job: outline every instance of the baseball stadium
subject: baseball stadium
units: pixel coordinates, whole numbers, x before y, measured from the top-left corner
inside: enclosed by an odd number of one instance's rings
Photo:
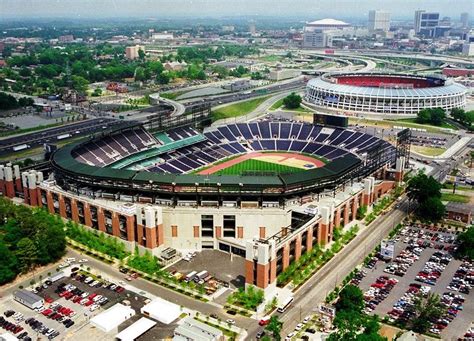
[[[8,166],[2,169],[5,176],[2,186],[22,188],[25,203],[46,208],[51,212],[108,235],[118,238],[130,249],[148,250],[160,258],[163,250],[175,249],[180,252],[214,249],[242,257],[246,267],[241,271],[246,283],[265,289],[276,286],[276,276],[315,245],[329,243],[335,229],[355,221],[359,206],[369,206],[392,189],[402,177],[406,150],[399,147],[404,144],[401,138],[395,146],[375,136],[352,129],[265,117],[252,122],[205,127],[195,124],[163,127],[157,130],[135,123],[126,124],[65,146],[54,153],[51,160],[53,171],[45,181],[41,172],[33,170],[19,174]]]
[[[309,81],[306,89],[305,100],[309,105],[313,105],[319,108],[337,112],[406,115],[416,115],[422,108],[442,108],[448,111],[454,108],[463,108],[466,103],[466,88],[462,85],[438,75],[427,76],[423,75],[380,73],[330,73]]]

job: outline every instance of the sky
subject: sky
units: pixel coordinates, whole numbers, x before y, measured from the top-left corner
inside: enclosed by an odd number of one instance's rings
[[[474,8],[474,0],[0,0],[0,19],[19,18],[69,18],[76,19],[115,18],[127,18],[137,17],[144,18],[200,17],[265,16],[274,16],[287,17],[291,16],[312,17],[318,19],[326,17],[363,19],[368,16],[368,11],[372,9],[379,9],[391,12],[394,19],[411,19],[415,10],[420,9],[440,12],[441,16],[450,16],[454,19],[458,19],[461,12],[468,12],[472,15]]]

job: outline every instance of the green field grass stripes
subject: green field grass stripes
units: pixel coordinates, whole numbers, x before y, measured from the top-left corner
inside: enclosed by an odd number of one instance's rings
[[[284,165],[276,163],[269,162],[253,159],[249,159],[224,169],[216,173],[222,175],[239,175],[247,173],[275,173],[279,174],[300,172],[306,170],[298,168]]]

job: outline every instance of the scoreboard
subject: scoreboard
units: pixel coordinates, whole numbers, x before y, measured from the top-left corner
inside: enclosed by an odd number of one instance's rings
[[[328,126],[342,127],[344,128],[348,127],[348,117],[344,116],[332,115],[316,113],[314,114],[313,115],[313,124],[317,125],[316,124]]]

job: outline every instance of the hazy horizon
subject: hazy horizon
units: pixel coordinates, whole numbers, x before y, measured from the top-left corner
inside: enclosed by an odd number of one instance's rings
[[[362,19],[367,18],[369,10],[376,9],[385,10],[391,13],[392,19],[412,19],[415,10],[422,9],[429,11],[440,12],[441,17],[448,16],[457,21],[461,12],[467,12],[472,16],[474,4],[473,0],[456,0],[456,6],[449,0],[323,0],[316,1],[310,0],[249,0],[127,0],[0,0],[0,20],[17,19],[90,19],[113,18],[121,19],[132,18],[159,18],[212,17],[210,18],[253,16],[274,17],[311,17],[319,19],[324,17]]]

